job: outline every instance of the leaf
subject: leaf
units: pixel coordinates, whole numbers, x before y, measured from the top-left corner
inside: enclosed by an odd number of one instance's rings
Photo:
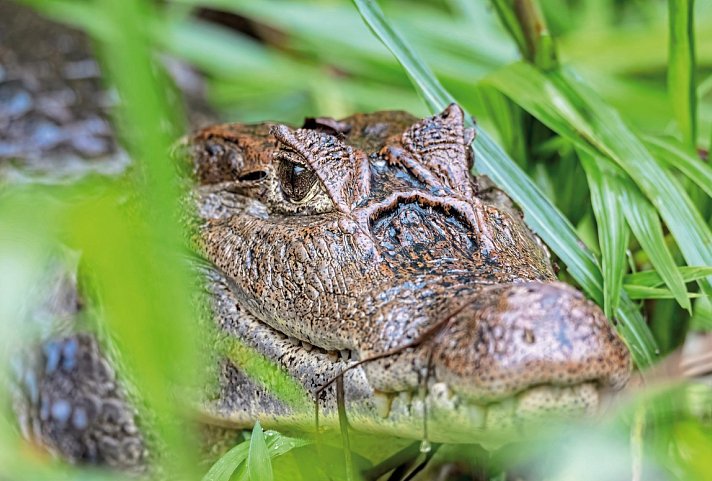
[[[257,381],[271,393],[295,409],[304,407],[307,395],[303,387],[294,379],[287,374],[281,366],[245,344],[235,337],[226,337],[215,347],[251,378]]]
[[[509,0],[492,0],[491,3],[508,32],[517,45],[522,56],[529,61],[541,68],[548,69],[557,66],[558,62],[552,36],[549,32],[546,21],[536,0],[528,0],[513,2]]]
[[[646,299],[670,299],[675,297],[670,290],[662,288],[656,288],[629,284],[625,284],[624,287],[631,299],[639,300]],[[685,293],[690,298],[695,298],[700,297],[700,293]]]
[[[686,462],[682,466],[681,478],[691,480],[704,480],[709,478],[709,475],[712,470],[712,458],[705,454],[712,452],[712,438],[708,429],[704,424],[697,422],[693,419],[687,420],[680,420],[672,425],[671,440],[670,446],[674,446],[674,449],[683,456]]]
[[[694,308],[694,314],[690,321],[690,326],[692,330],[708,331],[712,331],[712,298],[708,297],[701,297],[695,301]]]
[[[685,144],[693,148],[696,142],[697,96],[695,77],[694,13],[694,0],[668,0],[669,24],[668,92],[673,104],[673,109]]]
[[[488,77],[488,81],[502,91],[543,123],[581,148],[597,150],[600,155],[610,158],[626,172],[656,208],[674,237],[687,263],[691,265],[712,265],[712,232],[676,178],[668,173],[655,161],[650,153],[622,120],[617,112],[609,106],[570,72],[561,69],[544,74],[527,64],[517,63],[501,69]],[[699,284],[708,294],[712,293],[712,278],[707,278]]]
[[[620,223],[626,221],[661,277],[668,286],[672,295],[682,307],[691,312],[691,305],[685,283],[666,244],[659,218],[655,210],[639,191],[611,161],[601,156],[594,156],[582,149],[578,149],[578,153],[590,179],[589,183],[592,193],[592,202],[599,228],[599,240],[601,244],[603,256],[604,288],[606,284],[606,267],[608,262],[612,264],[609,283],[621,282],[625,269],[625,252],[628,240],[626,228],[624,236],[615,232],[621,228]],[[616,290],[608,294],[612,296],[620,294],[620,284],[613,286]],[[610,259],[606,260],[606,249],[610,250],[619,249],[609,254]],[[602,205],[602,200],[597,198],[605,196],[607,203]]]
[[[533,57],[533,45],[527,35],[517,17],[516,12],[511,2],[507,0],[491,0],[492,7],[497,11],[498,16],[513,40],[515,41],[519,51],[522,56],[531,60]]]
[[[215,462],[207,474],[203,477],[203,481],[228,481],[238,468],[247,460],[254,434],[252,438],[237,445],[231,449]],[[285,436],[275,431],[264,431],[263,436],[263,441],[266,445],[269,453],[269,458],[272,459],[287,453],[293,449],[309,445],[312,441]],[[249,480],[249,469],[244,477]],[[253,430],[257,428],[259,422]]]
[[[515,104],[508,98],[492,87],[482,85],[475,88],[473,93],[477,94],[478,98],[478,103],[486,114],[486,118],[494,125],[499,137],[501,143],[507,147],[507,152],[511,158],[520,160],[520,165],[526,162],[527,146],[526,139],[521,135],[522,125],[523,110]]]
[[[271,51],[264,45],[248,37],[236,34],[230,30],[204,21],[188,19],[169,23],[164,28],[158,29],[153,33],[157,40],[167,51],[183,57],[197,67],[208,72],[240,80],[240,85],[245,89],[245,83],[251,82],[253,78],[263,80],[264,75],[269,72],[289,70],[293,75],[279,81],[288,86],[305,83],[312,71],[286,56]],[[210,51],[212,55],[205,55],[205,51]]]
[[[250,445],[247,441],[245,441],[232,448],[215,462],[210,469],[202,479],[202,481],[229,481],[232,475],[235,471],[247,458]]]
[[[650,260],[660,277],[668,287],[681,307],[690,312],[691,306],[684,280],[665,241],[661,223],[656,211],[633,184],[623,191],[621,200],[627,221],[643,250],[647,253]]]
[[[395,56],[417,88],[418,92],[432,112],[439,112],[446,106],[454,101],[452,97],[435,78],[429,68],[419,58],[411,48],[407,45],[402,37],[390,26],[376,1],[372,0],[353,0],[364,20],[371,30]]]
[[[664,281],[657,270],[648,270],[626,275],[624,278],[624,283],[629,284],[634,284],[649,287],[657,287],[663,285]],[[692,267],[688,266],[684,266],[678,268],[684,282],[686,283],[698,280],[698,279],[712,275],[712,266]]]
[[[708,196],[712,197],[712,166],[702,161],[696,154],[691,152],[678,142],[672,139],[665,139],[646,135],[643,139],[651,152],[655,155],[658,160],[666,165],[673,167],[679,170],[688,178],[699,186]]]
[[[247,470],[250,481],[273,481],[273,474],[271,460],[265,440],[264,434],[259,422],[257,421],[252,431],[247,462]]]
[[[271,458],[274,458],[284,454],[294,449],[306,446],[312,444],[313,441],[285,436],[278,432],[269,430],[264,432],[265,437]]]
[[[629,233],[620,199],[621,195],[619,183],[613,174],[605,171],[599,167],[600,159],[596,159],[586,151],[580,150],[578,153],[587,175],[594,215],[596,219],[599,245],[601,251],[604,289],[604,311],[607,317],[611,318],[613,313],[617,308],[621,292],[623,276],[627,267],[626,256]]]
[[[483,129],[479,129],[477,137],[473,145],[478,170],[486,174],[512,197],[524,211],[527,223],[547,244],[566,265],[569,272],[592,298],[598,302],[602,302],[602,289],[601,272],[596,260],[579,239],[569,221],[559,212],[509,156],[499,147]],[[434,76],[429,68],[406,43],[404,39],[388,24],[376,2],[367,0],[353,0],[360,13],[373,32],[391,51],[407,72],[420,94],[434,113],[440,111],[453,100]],[[648,328],[639,312],[625,295],[618,312],[620,332],[630,347],[636,363],[641,367],[649,365],[653,362],[656,350],[655,343]]]
[[[188,230],[178,220],[179,200],[185,193],[176,168],[167,152],[183,129],[182,120],[171,95],[171,88],[162,64],[156,60],[147,30],[154,17],[154,4],[135,0],[101,0],[93,2],[72,2],[90,5],[98,21],[109,22],[110,28],[94,38],[104,72],[119,100],[114,111],[118,120],[116,133],[134,166],[123,182],[115,182],[102,196],[76,206],[64,228],[68,242],[82,251],[82,259],[96,298],[101,299],[101,323],[121,350],[127,377],[131,378],[141,396],[140,406],[150,407],[156,442],[173,455],[165,457],[166,477],[193,477],[196,470],[194,436],[185,436],[187,427],[176,422],[181,409],[170,394],[178,387],[191,385],[201,363],[197,351],[196,281],[186,264],[176,261],[187,248]]]

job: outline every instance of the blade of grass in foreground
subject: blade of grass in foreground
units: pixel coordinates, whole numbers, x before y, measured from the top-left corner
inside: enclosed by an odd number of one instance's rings
[[[273,474],[271,462],[262,427],[258,421],[253,428],[247,460],[247,467],[248,477],[250,481],[273,481]]]
[[[651,270],[647,271],[642,271],[626,275],[623,280],[626,284],[639,285],[649,287],[657,287],[663,285],[665,282],[660,275],[658,271]],[[712,267],[693,267],[686,266],[678,268],[685,283],[696,281],[698,279],[712,275]]]
[[[117,127],[136,168],[125,182],[113,186],[89,201],[75,204],[62,225],[68,243],[82,251],[86,271],[101,303],[101,310],[112,338],[121,349],[123,360],[144,402],[151,409],[150,421],[158,443],[174,456],[163,457],[167,477],[193,480],[197,463],[192,462],[194,450],[188,426],[177,423],[180,407],[171,394],[176,387],[190,383],[198,363],[192,330],[195,318],[192,297],[195,287],[187,266],[179,260],[187,237],[177,219],[179,191],[175,168],[168,156],[169,147],[182,129],[167,99],[168,88],[154,58],[148,30],[156,15],[150,2],[137,0],[101,0],[96,2],[85,2],[85,21],[90,17],[102,28],[90,30],[102,56],[104,68],[120,99]],[[55,2],[38,2],[40,10]]]
[[[631,284],[625,284],[624,286],[625,290],[631,298],[636,300],[657,299],[677,299],[677,296],[667,289],[663,288],[657,288],[642,286]],[[702,295],[698,293],[686,293],[689,302],[689,298],[697,298]]]
[[[252,439],[239,444],[231,449],[217,460],[201,481],[228,481],[232,479],[236,479],[249,481],[251,471],[247,469],[242,469],[249,456],[252,443]],[[275,431],[263,431],[263,441],[267,447],[268,462],[293,450],[312,444],[312,441],[285,436]],[[294,473],[289,473],[291,477],[285,478],[284,473],[280,473],[279,469],[276,465],[272,476],[277,479],[304,479]],[[260,425],[257,423],[255,429]]]
[[[603,215],[603,222],[610,226],[615,226],[615,221],[606,219],[612,217],[610,212],[617,212],[624,216],[621,220],[627,221],[628,225],[643,249],[647,254],[660,276],[668,286],[672,295],[684,309],[690,311],[691,307],[684,281],[666,243],[659,217],[655,209],[637,188],[613,162],[604,157],[592,154],[583,149],[576,149],[587,173],[592,170],[605,178],[605,188],[609,193],[611,204],[607,206],[607,213]],[[609,262],[623,262],[620,266],[622,275],[625,268],[625,252],[622,259],[613,260]],[[596,185],[589,182],[592,192],[596,189]],[[592,179],[593,182],[602,182],[602,179]],[[623,248],[627,248],[627,236]],[[598,213],[596,219],[602,216]],[[596,207],[594,202],[594,213]],[[601,195],[606,195],[604,191]]]
[[[712,232],[676,178],[662,168],[614,109],[610,107],[572,73],[562,70],[552,71],[545,74],[524,63],[516,63],[499,70],[489,77],[488,81],[553,130],[581,148],[594,148],[601,155],[615,161],[641,189],[658,211],[673,235],[688,265],[712,265]],[[712,277],[700,282],[701,287],[708,293],[712,293]]]
[[[277,363],[266,358],[261,354],[235,338],[226,338],[219,342],[216,348],[236,365],[240,367],[248,376],[267,388],[267,390],[296,410],[307,406],[311,409],[309,396],[301,385],[281,369]]]
[[[650,151],[655,155],[657,160],[667,165],[677,169],[693,182],[697,184],[708,196],[712,197],[712,166],[704,162],[694,153],[687,149],[678,142],[674,140],[649,136],[645,136],[643,140]]]
[[[622,190],[623,196],[621,200],[627,221],[634,235],[649,258],[659,276],[668,287],[681,307],[690,312],[691,307],[684,279],[665,241],[663,230],[659,217],[654,208],[637,189],[634,185],[630,185]],[[699,275],[695,280],[704,278],[704,275]]]
[[[516,164],[483,130],[479,129],[477,139],[473,145],[480,170],[487,174],[513,198],[524,211],[528,224],[537,232],[567,266],[568,270],[590,296],[598,302],[602,303],[602,289],[601,272],[594,257],[577,237],[571,224],[551,203]],[[431,110],[437,113],[454,100],[434,76],[427,66],[406,43],[404,39],[389,25],[377,3],[370,0],[353,0],[364,20],[375,34],[391,51],[406,71]],[[617,314],[621,322],[618,327],[631,349],[636,363],[641,367],[649,365],[654,361],[656,349],[652,336],[639,311],[625,295]]]
[[[593,210],[596,219],[599,245],[601,251],[604,289],[604,312],[609,319],[617,307],[620,297],[622,286],[622,281],[626,268],[626,250],[628,245],[629,233],[620,199],[621,195],[619,185],[612,174],[604,170],[594,157],[584,150],[579,150],[578,154],[587,176]]]
[[[615,235],[614,230],[621,228],[616,222],[626,221],[635,236],[675,298],[682,307],[690,311],[691,306],[684,281],[665,242],[662,227],[657,213],[654,208],[638,189],[613,162],[606,158],[579,148],[577,152],[587,173],[592,194],[604,187],[609,193],[605,213],[597,212],[596,201],[592,202],[598,223],[607,226],[602,235],[599,228],[599,238]],[[618,257],[607,260],[621,270],[617,272],[622,275],[625,269],[625,251],[628,243],[627,234],[623,246],[618,245]],[[605,249],[604,253],[604,288],[606,283],[605,272]],[[619,279],[613,279],[608,282],[618,282]]]
[[[668,94],[673,104],[673,109],[685,144],[693,148],[696,142],[697,98],[695,75],[694,15],[694,0],[668,0],[669,24]]]

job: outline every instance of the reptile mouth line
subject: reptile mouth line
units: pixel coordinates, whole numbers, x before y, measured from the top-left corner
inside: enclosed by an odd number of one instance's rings
[[[272,330],[277,336],[281,336],[282,339],[285,339],[293,345],[298,346],[304,351],[311,353],[317,353],[326,356],[327,360],[333,363],[354,361],[359,361],[359,357],[356,351],[348,349],[334,350],[327,350],[321,347],[295,337],[289,336],[274,328],[260,321],[257,321],[262,323],[266,327]]]
[[[601,403],[601,399],[605,394],[595,381],[585,382],[569,385],[541,384],[527,387],[518,392],[487,401],[479,401],[462,397],[444,383],[434,380],[429,383],[423,394],[408,390],[391,392],[373,391],[372,403],[376,413],[382,420],[396,422],[400,419],[424,419],[426,411],[429,421],[436,420],[444,414],[447,419],[454,417],[460,419],[473,429],[493,430],[510,428],[552,416],[566,417],[576,415],[593,415]],[[331,362],[343,373],[360,360],[358,354],[353,350],[329,351],[315,345],[285,335],[278,330],[264,325],[278,336],[310,354],[316,354]],[[345,362],[346,366],[336,366]]]
[[[607,393],[594,379],[569,385],[546,383],[528,386],[518,392],[484,400],[463,397],[446,384],[432,377],[421,391],[380,392],[370,387],[357,392],[355,397],[348,396],[354,385],[367,380],[363,369],[348,369],[355,364],[366,362],[355,350],[328,350],[300,339],[285,334],[253,316],[241,316],[242,330],[258,333],[254,338],[257,351],[276,353],[275,359],[283,359],[293,356],[308,360],[314,372],[320,373],[320,382],[306,389],[313,401],[319,400],[320,416],[333,416],[336,412],[335,384],[330,382],[343,373],[345,383],[348,422],[366,432],[402,432],[416,438],[423,436],[424,425],[427,424],[433,440],[442,439],[460,440],[472,438],[474,432],[489,432],[525,429],[533,424],[554,417],[562,418],[595,414],[601,405],[606,405]],[[227,292],[234,293],[229,279],[222,276],[219,270],[211,269],[212,273],[221,277]],[[231,423],[229,414],[217,423]],[[307,414],[314,411],[309,407]]]
[[[515,419],[525,419],[535,413],[548,412],[565,413],[567,409],[573,412],[590,411],[598,406],[601,392],[596,381],[583,382],[570,385],[558,385],[550,383],[529,386],[515,393],[486,401],[479,401],[463,398],[444,383],[434,380],[428,383],[425,398],[416,392],[407,390],[390,392],[373,391],[373,403],[380,417],[386,419],[394,412],[412,416],[414,411],[423,411],[423,402],[428,402],[429,406],[435,409],[444,409],[455,410],[462,408],[472,410],[473,418],[478,419],[489,412],[511,415]],[[320,356],[322,361],[331,362],[342,374],[361,360],[358,354],[355,350],[327,350],[318,346],[285,334],[261,321],[257,321],[279,338],[285,340],[305,353]],[[319,389],[327,388],[330,382]],[[404,346],[405,350],[412,346]]]
[[[599,406],[601,394],[595,382],[588,382],[567,386],[558,386],[547,384],[529,387],[514,395],[490,402],[477,402],[462,399],[443,383],[435,382],[430,385],[425,396],[412,392],[384,393],[375,391],[373,402],[378,414],[382,419],[396,421],[401,418],[423,418],[427,410],[428,421],[459,419],[470,429],[478,429],[490,431],[515,427],[546,418],[550,415],[565,417],[572,415],[592,415]]]

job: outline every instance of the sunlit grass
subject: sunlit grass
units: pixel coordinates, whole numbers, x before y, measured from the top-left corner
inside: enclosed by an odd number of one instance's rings
[[[162,6],[140,0],[24,0],[42,12],[83,28],[94,37],[107,77],[122,101],[115,122],[136,167],[120,179],[88,180],[70,187],[3,186],[0,196],[0,362],[26,335],[23,306],[42,277],[50,253],[59,242],[81,252],[84,272],[94,289],[97,320],[118,347],[126,370],[152,413],[152,425],[165,451],[164,470],[177,478],[198,479],[204,475],[194,458],[193,434],[179,421],[183,414],[171,397],[176,385],[190,384],[197,365],[195,283],[183,257],[191,236],[177,220],[183,184],[166,152],[184,129],[180,115],[165,96],[170,87],[158,58],[161,51],[189,61],[206,73],[209,100],[226,119],[241,121],[277,120],[298,123],[303,117],[400,108],[421,116],[440,109],[453,98],[475,115],[482,128],[474,145],[478,170],[488,174],[519,203],[530,226],[547,242],[565,268],[561,277],[576,283],[614,317],[640,368],[660,362],[658,346],[670,351],[683,341],[689,319],[697,330],[712,327],[712,308],[701,292],[712,293],[712,170],[694,150],[711,148],[712,97],[699,80],[712,73],[712,8],[704,2],[614,2],[557,0],[519,3],[536,7],[523,14],[506,1],[397,2],[384,0],[385,17],[373,1],[321,1],[177,0]],[[655,390],[641,390],[598,422],[559,427],[484,461],[493,477],[514,466],[534,474],[534,479],[633,479],[638,469],[643,479],[707,479],[712,441],[712,393],[702,385],[670,384],[669,380]],[[257,429],[209,470],[206,480],[249,479],[346,479],[337,440],[319,450],[309,441]],[[105,479],[105,474],[73,470],[35,452],[20,442],[9,416],[0,417],[0,479]],[[209,6],[240,14],[278,32],[259,41],[188,15],[194,6]],[[374,452],[397,441],[367,436],[351,446],[360,467],[379,462]],[[441,458],[472,462],[470,448],[451,446],[438,453]],[[240,349],[236,354],[259,374],[270,368]],[[538,30],[526,21],[547,19],[550,27]],[[280,379],[276,389],[291,392]],[[669,34],[669,59],[663,44]],[[693,19],[699,34],[692,38]]]

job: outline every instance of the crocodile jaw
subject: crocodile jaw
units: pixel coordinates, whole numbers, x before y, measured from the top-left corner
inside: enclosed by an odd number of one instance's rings
[[[314,398],[318,397],[319,427],[338,429],[336,402],[336,383],[330,383],[343,371],[346,410],[350,426],[358,431],[385,434],[421,440],[425,435],[432,442],[482,443],[502,441],[554,415],[562,417],[594,414],[599,405],[601,390],[596,382],[580,382],[569,385],[541,384],[504,396],[476,400],[459,394],[445,383],[432,378],[421,391],[382,392],[373,388],[362,365],[349,369],[356,361],[339,357],[315,347],[295,342],[238,307],[228,280],[215,270],[209,270],[207,284],[212,292],[216,317],[219,321],[220,336],[239,338],[259,355],[271,360],[282,360],[277,364],[303,388],[302,401],[290,404],[280,399],[272,390],[247,377],[228,359],[221,360],[220,393],[203,402],[199,409],[199,418],[210,424],[233,428],[249,428],[257,419],[265,427],[294,428],[308,432],[316,427]]]

